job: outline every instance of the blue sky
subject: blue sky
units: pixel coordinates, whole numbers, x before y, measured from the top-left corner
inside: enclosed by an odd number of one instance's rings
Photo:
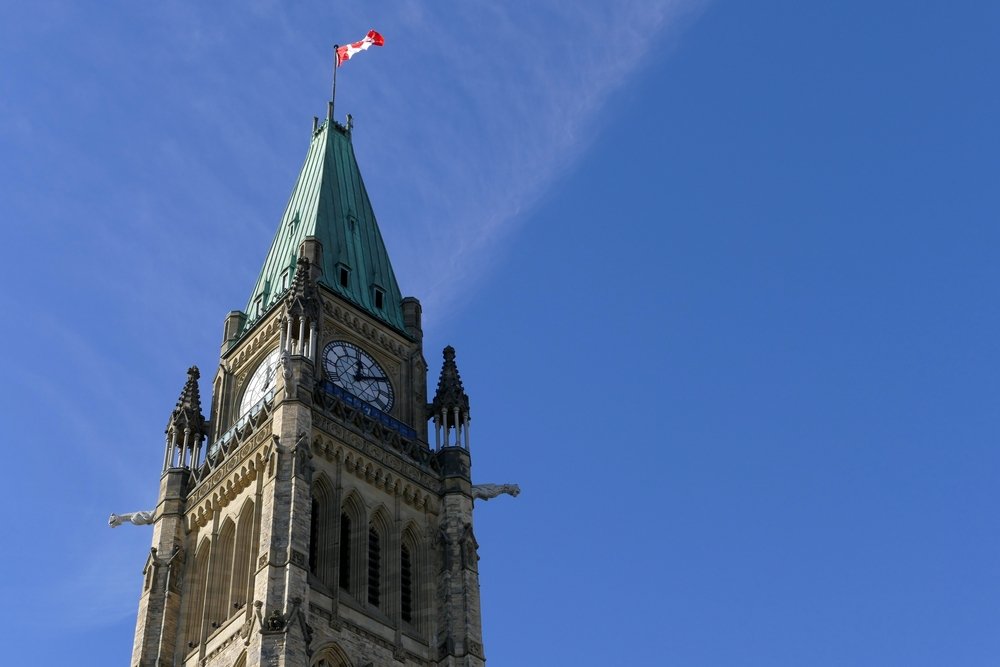
[[[402,288],[425,304],[426,357],[437,368],[441,346],[453,343],[472,404],[474,476],[478,482],[519,482],[524,493],[480,504],[477,514],[487,658],[490,665],[993,665],[1000,654],[1000,540],[997,536],[1000,256],[999,8],[989,3],[804,2],[387,2],[359,4],[252,2],[39,2],[0,9],[0,201],[8,369],[4,392],[8,477],[0,492],[6,527],[0,583],[8,663],[126,664],[130,648],[148,529],[106,527],[108,513],[152,507],[162,458],[162,431],[191,362],[214,373],[225,313],[244,306],[307,148],[311,116],[325,113],[332,46],[378,28],[388,42],[341,69],[337,113],[355,116],[354,146]]]

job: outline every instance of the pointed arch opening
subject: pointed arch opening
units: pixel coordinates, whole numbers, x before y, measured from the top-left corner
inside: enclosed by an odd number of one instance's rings
[[[238,516],[236,528],[236,539],[233,562],[229,612],[230,617],[246,607],[249,602],[248,593],[251,587],[250,580],[253,560],[255,559],[255,547],[253,538],[255,525],[255,508],[252,500],[247,499],[244,503]]]
[[[311,663],[311,667],[352,667],[352,663],[340,647],[334,644],[324,648],[318,652]]]
[[[367,537],[365,529],[364,512],[363,506],[356,492],[351,492],[341,505],[340,525],[338,545],[337,579],[340,589],[358,599],[362,590],[361,581],[361,566],[367,547]]]
[[[200,643],[201,639],[202,615],[204,607],[206,588],[206,578],[211,550],[211,542],[207,537],[202,539],[196,550],[189,574],[184,596],[182,617],[184,625],[183,642],[186,651],[192,649]]]
[[[400,537],[399,557],[400,619],[405,623],[418,630],[422,627],[423,609],[423,597],[421,587],[424,581],[423,570],[425,559],[422,548],[422,542],[414,525],[410,523],[403,530]]]
[[[391,556],[389,540],[391,522],[385,509],[380,506],[372,515],[367,527],[366,594],[366,601],[369,606],[388,612],[389,589],[387,585],[389,581],[388,573]]]
[[[229,612],[233,567],[236,525],[232,519],[227,518],[223,523],[220,529],[215,547],[216,553],[212,563],[213,571],[211,577],[212,581],[209,590],[208,619],[209,627],[213,630],[221,626],[224,621],[229,618]]]
[[[312,496],[312,511],[310,523],[309,568],[314,578],[327,587],[332,587],[334,582],[336,519],[333,488],[326,476],[321,474],[313,481]]]

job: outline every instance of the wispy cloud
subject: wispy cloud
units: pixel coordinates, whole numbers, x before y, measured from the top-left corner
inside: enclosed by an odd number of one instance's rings
[[[3,167],[5,216],[19,223],[5,228],[7,269],[20,286],[3,300],[8,312],[27,312],[34,348],[47,351],[16,371],[23,396],[61,416],[36,433],[25,427],[11,439],[49,447],[62,443],[61,457],[89,461],[103,483],[86,508],[73,506],[90,557],[74,564],[41,595],[46,601],[69,590],[102,612],[64,618],[68,625],[107,622],[134,609],[136,562],[148,543],[142,532],[109,533],[104,523],[108,511],[143,508],[154,489],[164,423],[189,361],[198,361],[210,378],[224,312],[243,305],[307,145],[309,116],[324,110],[332,42],[358,38],[371,26],[385,33],[388,45],[341,70],[337,114],[354,113],[359,160],[403,289],[421,298],[429,321],[440,320],[475,293],[476,282],[508,258],[505,243],[561,174],[574,165],[600,131],[607,102],[700,0],[626,0],[603,4],[555,0],[442,3],[394,0],[373,7],[257,1],[245,12],[223,4],[112,2],[104,14],[79,10],[74,2],[44,0],[44,12],[32,7],[31,21],[9,21],[0,27],[0,52],[25,73],[3,83],[1,142],[13,157]],[[43,511],[62,512],[68,495],[36,498]],[[134,573],[119,582],[96,562]],[[12,349],[23,347],[23,328],[9,331]],[[41,265],[24,248],[46,248]],[[36,49],[38,42],[58,45],[59,53]],[[125,387],[122,379],[143,375]]]
[[[197,228],[206,245],[188,248],[190,265],[219,264],[219,252],[243,292],[249,292],[254,272],[278,219],[277,211],[295,176],[279,156],[304,154],[308,115],[322,112],[333,42],[359,38],[369,27],[377,27],[388,38],[386,47],[352,62],[340,72],[337,116],[352,112],[356,122],[355,142],[364,174],[404,292],[421,297],[428,319],[437,319],[474,293],[476,282],[506,257],[503,243],[554,181],[575,163],[599,133],[610,98],[639,69],[654,46],[661,45],[705,0],[623,0],[613,3],[584,3],[568,1],[428,3],[415,0],[394,0],[377,6],[300,7],[260,0],[248,12],[226,17],[224,31],[214,10],[174,4],[140,10],[132,17],[161,27],[149,36],[120,33],[122,40],[98,41],[88,56],[97,64],[112,63],[120,81],[144,81],[150,91],[170,91],[156,101],[166,122],[142,138],[146,169],[159,166],[163,180],[150,179],[148,188],[117,194],[119,207],[160,213],[144,216],[142,226],[153,235],[178,235],[193,215],[215,226]],[[148,267],[171,263],[169,241],[150,245]],[[92,225],[106,237],[118,237],[123,221],[102,214]],[[101,100],[106,91],[96,86],[86,100]],[[214,285],[231,294],[224,283],[226,275]],[[114,182],[120,175],[109,173],[105,182]]]
[[[374,198],[381,224],[394,247],[409,246],[393,253],[404,289],[421,296],[432,319],[470,296],[477,280],[505,258],[502,241],[525,220],[526,214],[554,181],[582,155],[601,126],[599,114],[615,91],[629,79],[656,42],[699,3],[685,0],[582,4],[558,1],[529,3],[466,3],[445,7],[412,1],[402,2],[401,20],[389,45],[406,52],[377,67],[391,70],[387,78],[359,70],[347,73],[343,107],[354,108],[359,98],[371,101],[356,137],[368,178],[382,196]]]
[[[213,277],[213,287],[229,296],[241,285],[238,307],[253,281],[248,276],[263,256],[265,242],[277,223],[282,194],[289,192],[293,176],[280,156],[304,153],[308,115],[319,112],[328,84],[332,42],[358,38],[372,25],[386,34],[387,45],[341,70],[337,116],[354,113],[359,159],[404,291],[422,298],[428,319],[436,319],[473,293],[477,280],[506,258],[503,243],[554,181],[577,161],[600,130],[610,98],[639,69],[654,46],[662,45],[705,0],[623,0],[611,4],[568,1],[427,3],[416,0],[394,0],[377,6],[298,6],[259,0],[246,13],[176,4],[126,8],[92,40],[75,46],[93,68],[106,68],[70,98],[75,111],[93,109],[106,123],[135,124],[140,113],[147,123],[115,163],[104,154],[93,181],[108,184],[121,211],[142,212],[141,219],[101,211],[89,225],[122,249],[134,240],[120,235],[125,224],[164,238],[145,248],[147,262],[131,275],[151,287],[163,276],[152,271],[178,262],[171,239],[196,231],[204,245],[186,248],[188,267],[221,263],[232,268],[231,275]],[[122,168],[151,175],[127,191],[113,191]],[[41,138],[44,120],[12,112],[12,124]],[[110,95],[132,86],[127,108],[105,107]],[[54,154],[68,149],[49,138]],[[93,162],[94,156],[82,153],[77,163]],[[193,217],[213,222],[207,226],[189,222]],[[207,312],[217,307],[209,298],[202,305]],[[155,99],[143,109],[134,101]],[[67,29],[53,24],[44,34]],[[302,136],[300,147],[287,139]]]

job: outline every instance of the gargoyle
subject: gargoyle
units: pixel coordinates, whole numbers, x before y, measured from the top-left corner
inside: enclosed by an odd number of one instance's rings
[[[124,523],[131,523],[134,525],[147,525],[153,523],[154,519],[154,511],[137,511],[120,515],[112,513],[109,519],[109,525],[113,528],[121,525]]]
[[[513,497],[519,496],[520,489],[517,484],[480,484],[472,486],[473,499],[488,500],[503,494],[507,494]]]

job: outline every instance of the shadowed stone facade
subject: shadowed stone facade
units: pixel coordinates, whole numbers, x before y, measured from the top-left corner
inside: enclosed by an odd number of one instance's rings
[[[308,159],[246,313],[235,311],[226,318],[219,367],[212,384],[210,421],[203,416],[197,369],[192,368],[168,424],[158,503],[152,515],[153,544],[145,566],[131,665],[135,667],[200,666],[292,667],[390,665],[473,667],[484,664],[478,578],[478,546],[473,530],[473,501],[518,491],[511,486],[472,487],[469,445],[469,400],[462,385],[453,348],[446,348],[436,394],[428,400],[419,301],[399,297],[350,145],[350,129],[328,119],[314,130]],[[288,258],[287,238],[301,225],[310,229]],[[348,255],[333,245],[359,234],[368,234]],[[150,516],[137,513],[111,520],[149,523]],[[379,271],[357,272],[358,266],[376,266]]]

